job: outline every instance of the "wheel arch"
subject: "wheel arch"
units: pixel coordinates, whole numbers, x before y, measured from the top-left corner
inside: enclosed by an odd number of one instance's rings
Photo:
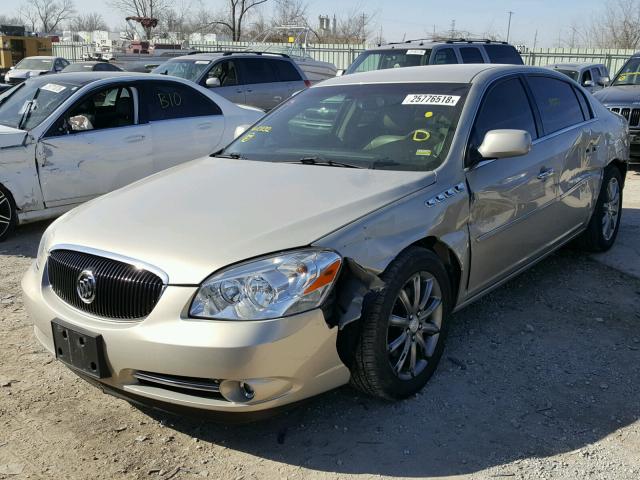
[[[625,182],[628,169],[628,163],[617,158],[615,158],[609,162],[607,166],[613,166],[617,168],[620,172],[622,179],[623,185],[623,187]]]

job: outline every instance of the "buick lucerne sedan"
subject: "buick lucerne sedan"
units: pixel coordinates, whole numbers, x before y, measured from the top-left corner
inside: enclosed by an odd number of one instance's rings
[[[569,78],[553,71],[522,66],[460,65],[406,68],[357,74],[328,80],[294,96],[250,128],[215,157],[207,157],[172,168],[74,209],[53,223],[44,233],[36,261],[23,279],[24,298],[40,342],[63,363],[104,390],[135,401],[167,408],[187,407],[220,412],[257,412],[303,399],[349,382],[377,398],[402,399],[422,389],[442,356],[450,315],[574,238],[587,250],[606,251],[616,240],[629,147],[624,119],[610,112]]]
[[[239,107],[212,92],[184,80],[165,77],[113,72],[89,72],[85,73],[69,73],[33,78],[0,95],[0,241],[9,236],[16,225],[54,217],[89,199],[108,192],[171,166],[209,154],[225,146],[240,132],[261,117],[263,113],[251,107]]]

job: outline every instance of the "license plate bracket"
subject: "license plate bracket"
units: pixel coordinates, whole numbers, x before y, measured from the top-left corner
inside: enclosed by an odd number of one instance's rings
[[[70,326],[58,320],[51,322],[52,326],[54,345],[56,358],[68,366],[96,379],[102,379],[110,376],[104,352],[104,344],[102,336],[74,326]]]

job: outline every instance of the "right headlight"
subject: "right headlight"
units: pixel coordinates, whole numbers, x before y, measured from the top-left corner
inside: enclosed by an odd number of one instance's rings
[[[263,258],[232,267],[208,278],[200,287],[190,307],[190,317],[231,320],[266,320],[296,314],[319,307],[326,298],[338,276],[342,262],[341,258],[335,251],[315,249],[303,249]]]

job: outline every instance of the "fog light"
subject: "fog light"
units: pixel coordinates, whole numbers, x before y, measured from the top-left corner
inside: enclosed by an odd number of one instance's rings
[[[255,393],[253,389],[249,384],[244,382],[240,382],[240,388],[243,395],[247,400],[251,400],[255,397]]]

